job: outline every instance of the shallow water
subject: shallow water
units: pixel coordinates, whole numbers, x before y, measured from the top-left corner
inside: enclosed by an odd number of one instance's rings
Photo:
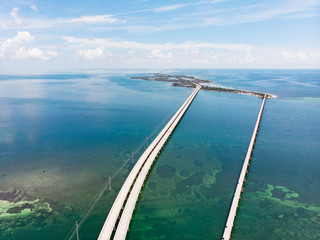
[[[200,92],[192,104],[163,151],[151,173],[134,216],[128,238],[129,239],[217,239],[221,237],[228,211],[229,203],[232,197],[234,186],[242,164],[242,160],[246,153],[246,147],[250,138],[252,127],[255,123],[256,113],[259,109],[262,100],[248,96],[232,95],[219,93],[213,94],[209,92]],[[171,177],[163,176],[162,169],[170,169]]]
[[[64,239],[79,217],[91,203],[108,176],[113,174],[128,158],[131,154],[162,121],[175,111],[190,93],[192,89],[172,88],[167,84],[138,81],[133,81],[127,76],[118,77],[95,75],[76,75],[26,76],[1,76],[0,85],[0,165],[0,190],[2,194],[0,205],[0,239]],[[96,237],[118,189],[133,164],[129,163],[112,182],[113,192],[106,191],[102,200],[90,215],[87,223],[93,223],[97,227],[87,229],[85,223],[81,229],[81,236],[86,239],[92,239]],[[15,214],[1,214],[7,210],[9,202],[16,202],[11,208],[18,207]],[[14,195],[14,191],[22,192]]]
[[[96,239],[119,188],[132,166],[131,159],[112,181],[112,192],[106,185],[101,197],[90,211],[85,211],[92,203],[110,175],[114,174],[130,157],[132,152],[142,145],[140,152],[134,155],[135,161],[146,145],[146,138],[176,111],[192,90],[183,88],[172,88],[169,83],[151,82],[129,79],[137,73],[124,73],[115,74],[55,74],[23,76],[0,75],[0,239],[67,239],[68,233],[82,214],[89,213],[80,228],[80,239]],[[318,239],[320,230],[320,192],[319,165],[320,133],[320,91],[319,70],[186,70],[178,73],[192,75],[213,81],[217,85],[274,93],[278,98],[267,101],[260,127],[247,182],[241,199],[232,239]],[[200,92],[176,129],[153,168],[142,194],[132,221],[128,239],[220,239],[222,234],[235,186],[246,152],[261,103],[260,99],[250,96],[208,92]],[[149,143],[155,135],[149,136]]]
[[[232,239],[318,239],[320,230],[320,195],[320,161],[319,157],[320,141],[320,129],[319,125],[320,113],[320,105],[318,100],[320,95],[319,78],[319,71],[273,71],[220,70],[220,71],[196,72],[192,74],[211,80],[222,86],[265,91],[277,94],[278,98],[267,101],[256,144],[245,190],[241,199],[234,230],[232,235]],[[194,102],[201,101],[202,94],[209,94],[206,100],[200,103],[203,112],[213,108],[220,109],[197,126],[195,122],[205,115],[197,113],[199,106],[194,103],[188,111],[187,115],[178,128],[154,167],[135,213],[129,234],[129,239],[221,239],[233,193],[247,146],[249,142],[260,105],[255,99],[228,95],[228,99],[233,103],[225,106],[225,101],[219,99],[222,94],[212,93],[200,93]],[[173,172],[169,166],[179,163],[174,169],[190,168],[181,175],[177,169],[171,182],[157,190],[159,182],[169,181],[161,176],[161,165]],[[177,147],[189,134],[193,136],[191,142],[184,144],[185,148]],[[199,164],[197,157],[200,152],[200,159],[214,159],[210,164],[205,161],[203,165]],[[251,127],[247,121],[236,114],[247,116],[251,121]],[[186,124],[195,124],[194,129],[184,129]],[[200,145],[202,137],[208,144]],[[229,135],[226,146],[224,139]],[[244,139],[239,143],[239,135]],[[222,134],[213,134],[220,131]]]
[[[319,155],[320,141],[319,121],[320,117],[320,106],[319,102],[304,100],[280,100],[270,101],[266,107],[255,149],[244,194],[243,195],[233,234],[233,239],[320,239],[320,177],[319,173],[320,167],[320,159]]]

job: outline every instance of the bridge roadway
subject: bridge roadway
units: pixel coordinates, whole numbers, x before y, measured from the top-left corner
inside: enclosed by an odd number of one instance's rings
[[[142,186],[149,171],[154,161],[164,145],[179,122],[202,86],[197,85],[195,89],[175,114],[166,125],[141,156],[129,174],[118,194],[105,222],[98,238],[98,240],[108,240],[110,239],[114,229],[116,229],[114,239],[125,239],[130,223],[133,212],[141,190]],[[119,224],[116,227],[116,221],[120,218]],[[123,210],[121,217],[120,215],[122,208]]]
[[[257,134],[262,115],[266,99],[266,97],[264,97],[256,123],[250,143],[248,149],[242,169],[240,174],[235,192],[230,210],[224,231],[222,239],[224,240],[228,240],[231,238],[231,234],[235,218],[242,191],[243,191],[243,185],[246,180],[245,177],[248,170],[248,167],[250,164],[251,157]]]

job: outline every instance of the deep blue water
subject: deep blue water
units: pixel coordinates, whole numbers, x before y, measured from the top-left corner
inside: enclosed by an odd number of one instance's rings
[[[173,114],[193,90],[182,88],[172,88],[169,83],[132,80],[129,76],[148,75],[142,71],[137,74],[124,72],[119,73],[59,74],[27,75],[0,75],[0,239],[65,239],[75,223],[91,204],[109,176],[114,174],[138,147],[143,146],[135,156],[135,160],[146,145],[146,136],[155,137],[151,133]],[[197,76],[222,86],[266,92],[275,94],[279,97],[267,101],[261,123],[245,190],[241,200],[233,233],[233,239],[319,239],[320,213],[320,123],[320,70],[180,70],[173,73]],[[236,182],[243,162],[260,106],[261,100],[256,97],[223,93],[200,92],[172,136],[153,168],[134,216],[128,239],[220,239],[228,212]],[[96,239],[119,188],[132,165],[130,160],[112,181],[112,191],[105,191],[80,228],[80,239]]]

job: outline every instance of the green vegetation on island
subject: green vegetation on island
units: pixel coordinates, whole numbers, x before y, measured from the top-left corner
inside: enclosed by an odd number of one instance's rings
[[[184,87],[195,88],[197,84],[198,85],[201,85],[201,89],[206,91],[223,92],[239,94],[252,95],[261,98],[273,98],[277,97],[275,95],[259,92],[254,91],[237,89],[214,86],[202,85],[204,84],[211,83],[211,81],[207,80],[200,79],[196,77],[192,76],[180,75],[171,75],[165,74],[155,73],[151,76],[133,77],[130,78],[135,79],[139,79],[147,81],[153,81],[172,82],[172,86],[177,87]]]

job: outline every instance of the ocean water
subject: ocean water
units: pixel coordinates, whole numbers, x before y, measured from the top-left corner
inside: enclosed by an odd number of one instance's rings
[[[180,107],[192,90],[183,88],[175,89],[166,84],[141,81],[132,81],[128,75],[109,76],[103,75],[56,74],[52,75],[20,76],[1,76],[0,85],[0,200],[0,239],[64,239],[75,223],[91,204],[108,176],[113,175],[138,147],[143,144],[150,133]],[[80,229],[81,239],[95,239],[123,180],[132,166],[130,161],[112,181],[112,191],[105,191],[103,196]]]
[[[250,96],[231,95],[223,93],[200,92],[174,133],[158,160],[149,178],[134,216],[128,239],[220,239],[227,214],[234,187],[243,159],[246,153],[247,143],[252,131],[261,100]]]
[[[319,129],[320,109],[320,104],[319,100],[306,98],[308,99],[293,99],[274,101],[270,101],[266,107],[261,127],[254,152],[245,190],[242,199],[233,234],[233,239],[320,239],[320,152],[320,133]]]
[[[191,89],[169,87],[169,83],[132,80],[129,76],[146,75],[148,71],[107,73],[72,74],[20,75],[0,75],[0,239],[68,239],[76,221],[80,221],[80,239],[96,239],[119,188],[132,167],[130,156],[133,151],[135,161],[160,128],[174,113],[191,92]],[[319,239],[320,225],[320,123],[320,70],[180,70],[172,73],[191,75],[210,80],[216,85],[267,92],[278,95],[276,99],[267,100],[244,192],[242,196],[232,237],[234,239]],[[131,224],[128,239],[221,239],[222,234],[235,187],[251,136],[262,100],[252,96],[207,92],[200,92],[193,102],[164,149],[153,168],[143,191]],[[108,190],[107,178],[115,173],[122,167],[112,181],[112,191]]]

